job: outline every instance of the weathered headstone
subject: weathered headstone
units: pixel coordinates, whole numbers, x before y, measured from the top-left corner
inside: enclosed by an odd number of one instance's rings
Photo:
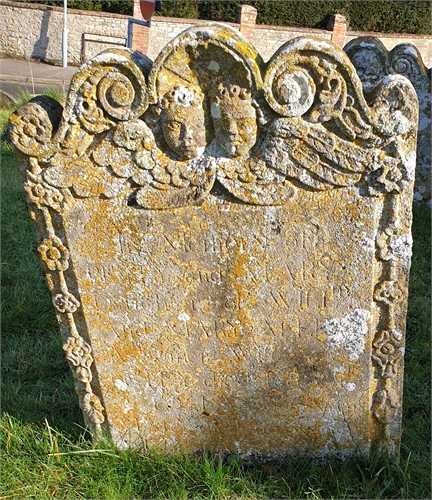
[[[37,98],[11,117],[11,136],[22,162],[30,209],[38,230],[39,247],[64,339],[64,349],[73,372],[81,406],[89,427],[108,430],[118,446],[153,446],[190,452],[202,449],[240,454],[247,459],[264,459],[299,452],[321,457],[331,454],[367,453],[375,440],[397,454],[400,436],[404,333],[411,248],[410,224],[415,162],[417,99],[410,82],[402,76],[387,77],[366,103],[360,81],[345,53],[333,44],[314,38],[300,38],[286,43],[265,66],[253,47],[238,33],[227,26],[212,24],[193,28],[176,37],[154,61],[123,49],[102,53],[82,67],[74,77],[65,110],[46,98]]]
[[[431,203],[432,197],[431,189],[432,185],[431,169],[432,165],[431,153],[432,143],[431,117],[432,109],[432,94],[430,73],[424,65],[421,55],[415,46],[405,43],[399,44],[389,52],[377,38],[371,37],[359,37],[352,40],[345,46],[344,50],[350,58],[362,82],[364,90],[367,94],[388,75],[395,74],[400,74],[408,78],[416,90],[419,103],[419,115],[417,145],[417,155],[416,176],[414,192],[414,201]]]

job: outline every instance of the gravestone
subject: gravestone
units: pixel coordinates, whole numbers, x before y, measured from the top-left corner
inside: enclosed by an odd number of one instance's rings
[[[138,53],[120,49],[101,53],[75,73],[65,108],[48,98],[37,97],[11,116],[10,132],[22,165],[31,214],[36,223],[39,246],[80,403],[90,429],[108,431],[119,447],[158,447],[167,451],[235,453],[250,461],[301,453],[317,457],[368,452],[376,440],[394,456],[399,448],[405,323],[411,248],[411,206],[414,180],[417,103],[415,91],[407,78],[395,75],[383,80],[367,104],[360,81],[346,54],[333,44],[316,38],[297,38],[281,47],[266,66],[251,45],[236,31],[224,25],[208,24],[189,29],[170,42],[153,63]]]
[[[407,43],[403,43],[396,46],[390,51],[376,37],[359,37],[352,40],[345,46],[344,50],[350,58],[362,82],[364,90],[367,94],[388,75],[395,74],[400,74],[408,78],[415,88],[419,103],[419,116],[417,140],[417,154],[416,177],[414,191],[414,201],[431,203],[432,197],[431,189],[432,185],[431,170],[432,161],[431,157],[432,139],[431,127],[432,95],[430,72],[424,65],[421,55],[416,47]]]

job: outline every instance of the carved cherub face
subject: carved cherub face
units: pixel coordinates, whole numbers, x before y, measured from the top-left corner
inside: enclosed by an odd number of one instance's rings
[[[235,85],[224,87],[222,83],[210,93],[211,103],[211,113],[214,129],[215,137],[220,146],[227,152],[230,157],[242,156],[248,152],[256,142],[257,128],[257,120],[256,111],[252,103],[251,96],[249,92],[245,89]]]
[[[206,146],[205,117],[203,106],[203,98],[198,90],[190,90],[183,87],[179,86],[174,88],[171,92],[164,96],[163,103],[163,108],[161,114],[161,126],[164,138],[169,148],[177,154],[180,158],[185,160],[194,158],[201,155]]]

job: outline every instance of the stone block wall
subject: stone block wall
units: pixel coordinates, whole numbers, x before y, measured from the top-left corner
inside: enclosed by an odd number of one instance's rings
[[[275,26],[261,26],[257,25],[253,35],[250,40],[265,61],[268,61],[278,48],[288,41],[294,38],[307,35],[318,36],[331,41],[331,33],[325,30],[309,29],[307,33],[300,28],[283,27]]]
[[[55,63],[62,62],[62,46],[63,8],[27,3],[19,3],[1,0],[0,5],[0,55],[24,58],[33,58]],[[68,64],[77,66],[106,48],[119,46],[119,44],[92,42],[84,42],[84,34],[91,34],[108,37],[113,37],[124,40],[126,45],[128,22],[128,16],[106,13],[93,12],[68,9],[67,23],[68,31]]]
[[[61,42],[63,19],[63,8],[30,3],[19,3],[8,0],[0,0],[0,55],[27,58],[35,58],[56,63],[62,60]],[[409,35],[378,33],[363,33],[346,31],[346,22],[342,15],[331,16],[326,30],[255,25],[256,13],[254,8],[247,5],[239,6],[236,23],[227,23],[244,34],[254,45],[260,53],[264,60],[268,60],[279,47],[290,39],[304,35],[316,35],[332,41],[342,47],[351,40],[360,36],[374,36],[379,38],[388,50],[401,43],[413,44],[419,51],[427,68],[432,68],[432,35]],[[78,65],[101,50],[113,45],[108,43],[87,43],[83,52],[83,34],[86,33],[127,39],[128,17],[117,14],[83,11],[68,9],[68,25],[69,33],[68,62],[72,65]],[[151,29],[136,24],[133,28],[133,47],[154,59],[167,42],[182,31],[196,24],[199,20],[158,17],[152,19]],[[134,18],[142,20],[139,8],[139,0],[135,0]]]
[[[168,41],[187,29],[196,24],[198,20],[171,18],[167,18],[155,17],[152,21],[150,30],[151,34],[148,45],[147,54],[150,59],[154,60]]]

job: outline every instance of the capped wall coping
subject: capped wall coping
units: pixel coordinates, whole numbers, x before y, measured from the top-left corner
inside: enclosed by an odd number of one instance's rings
[[[392,33],[376,32],[354,31],[347,31],[345,36],[370,36],[386,38],[411,38],[432,40],[432,35],[407,33]],[[63,12],[63,7],[59,7],[41,4],[37,3],[19,2],[11,0],[0,0],[0,5],[6,5],[18,8],[28,8],[38,10],[42,9],[55,11],[59,12]],[[293,32],[306,30],[311,33],[328,33],[329,30],[303,27],[280,26],[260,24],[256,24],[254,29],[270,29],[276,31],[284,31]],[[90,11],[68,8],[68,12],[75,15],[94,16],[127,19],[132,16],[106,12]],[[195,24],[204,21],[198,19],[178,18],[155,15],[152,19],[152,22],[169,22],[182,24],[187,23]],[[235,27],[239,27],[238,23],[225,22],[223,23]]]

